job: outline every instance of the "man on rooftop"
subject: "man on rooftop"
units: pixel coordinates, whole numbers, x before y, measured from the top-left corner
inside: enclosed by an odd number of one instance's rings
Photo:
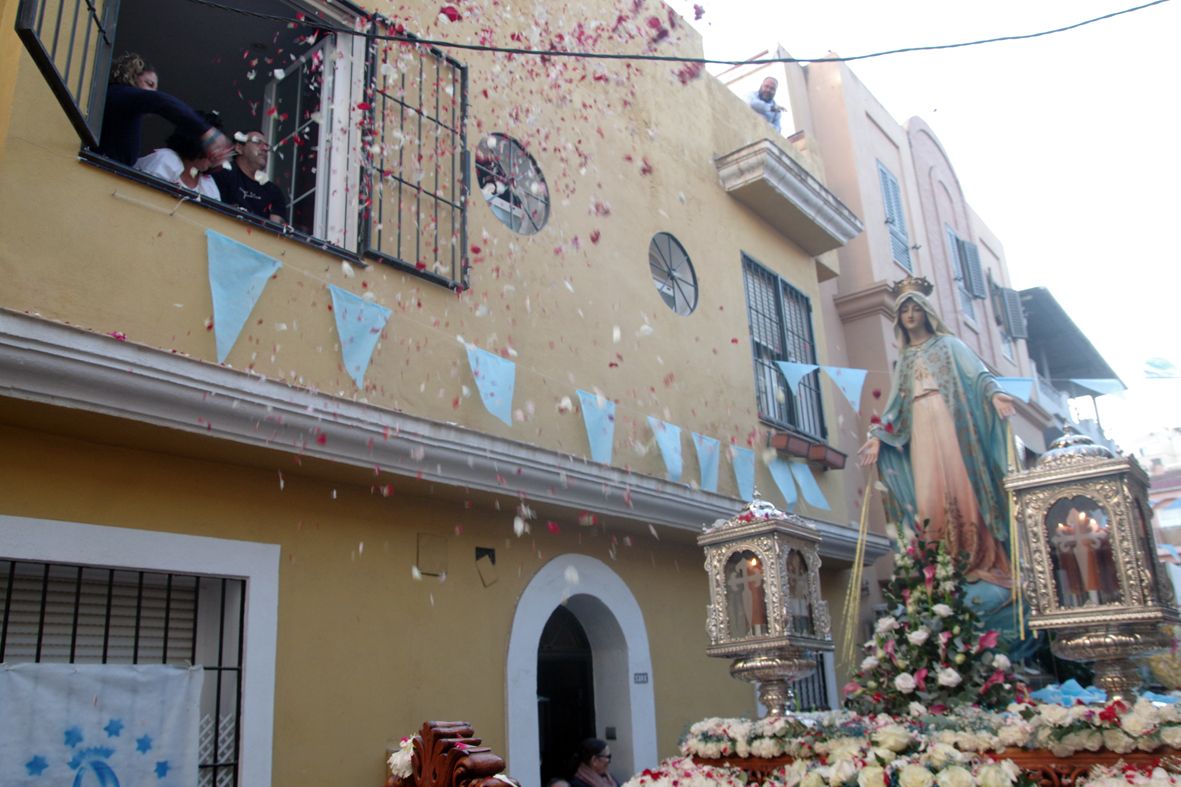
[[[781,132],[781,114],[785,111],[784,107],[776,104],[774,100],[778,85],[778,81],[772,77],[767,77],[762,83],[758,91],[751,94],[748,100],[750,107],[756,112],[762,116],[774,127],[777,132]]]

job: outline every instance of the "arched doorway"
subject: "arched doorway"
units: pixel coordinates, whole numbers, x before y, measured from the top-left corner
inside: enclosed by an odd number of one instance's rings
[[[575,615],[563,606],[557,606],[543,630],[538,651],[537,690],[539,743],[541,784],[546,784],[553,777],[568,777],[571,757],[580,741],[595,734],[593,661],[591,647],[584,630]]]
[[[595,736],[608,739],[613,753],[612,772],[622,779],[657,763],[654,679],[645,623],[638,602],[622,579],[602,561],[582,555],[568,554],[555,557],[534,575],[518,600],[510,635],[506,673],[506,716],[508,771],[526,787],[541,787],[541,746],[538,710],[538,665],[543,632],[554,613],[560,606],[575,618],[585,634],[590,649],[593,683]]]

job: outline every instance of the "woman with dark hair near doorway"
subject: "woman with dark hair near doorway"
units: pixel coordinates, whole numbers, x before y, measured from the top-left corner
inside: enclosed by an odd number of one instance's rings
[[[596,738],[588,738],[581,742],[576,758],[576,769],[573,776],[569,781],[570,787],[618,787],[618,783],[608,772],[611,760],[611,754],[607,742]]]

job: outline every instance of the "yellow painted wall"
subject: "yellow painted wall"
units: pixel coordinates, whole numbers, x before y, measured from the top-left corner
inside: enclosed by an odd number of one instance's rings
[[[535,237],[517,236],[498,222],[477,192],[469,201],[469,240],[481,248],[471,272],[471,289],[461,296],[381,264],[346,276],[337,257],[246,225],[77,161],[77,138],[27,54],[20,55],[5,157],[0,164],[0,214],[14,231],[0,239],[1,305],[213,362],[215,358],[203,231],[210,227],[283,261],[228,359],[228,365],[337,396],[365,398],[375,404],[574,454],[589,452],[578,412],[559,413],[558,403],[582,387],[618,400],[615,464],[660,477],[665,472],[646,421],[649,415],[744,446],[758,427],[740,255],[744,250],[816,301],[820,297],[813,260],[723,192],[712,159],[768,134],[765,122],[708,76],[680,85],[670,64],[594,63],[610,80],[564,82],[534,63],[480,54],[460,55],[470,68],[469,149],[488,131],[504,131],[524,141],[547,177],[553,202],[549,224]],[[328,283],[368,296],[394,311],[360,393],[342,368],[327,289]],[[657,231],[672,231],[687,249],[696,267],[701,301],[692,316],[680,317],[663,305],[646,265],[649,239]],[[514,404],[522,419],[509,428],[483,410],[459,338],[490,350],[512,352],[518,369]],[[425,22],[422,32],[463,40],[493,21],[499,35],[529,30],[534,19],[500,19],[505,8],[492,6],[454,26]],[[607,18],[613,3],[546,7],[552,28],[571,27],[577,20]],[[804,511],[835,521],[849,521],[838,472],[819,478],[834,512]],[[699,52],[697,38],[682,24],[663,51]],[[723,459],[719,491],[736,496],[732,473]],[[696,462],[685,434],[686,481],[696,480]],[[819,320],[813,322],[821,363],[829,341]],[[591,215],[592,200],[611,204],[610,216]],[[619,50],[642,50],[643,37],[612,45]],[[433,20],[438,7],[421,3],[421,19]],[[757,483],[764,492],[775,487],[764,470]],[[833,409],[830,386],[824,385],[826,411]]]
[[[555,536],[539,525],[524,539],[513,536],[511,500],[498,512],[486,504],[467,509],[463,497],[380,497],[366,486],[335,483],[285,469],[282,489],[275,470],[190,459],[141,448],[109,446],[0,423],[0,508],[5,514],[279,544],[281,553],[273,784],[380,784],[385,744],[413,732],[427,719],[466,719],[495,751],[505,754],[505,660],[516,600],[536,570],[563,552],[583,553],[604,561],[627,583],[643,610],[651,648],[660,756],[671,756],[686,724],[708,715],[750,714],[753,702],[751,688],[729,677],[726,661],[706,658],[704,623],[707,590],[701,550],[682,541],[637,538],[634,547],[619,546],[616,560],[608,555],[609,535],[572,525]],[[411,578],[418,532],[447,537],[447,581]],[[499,581],[484,589],[475,570],[474,547],[496,547]]]

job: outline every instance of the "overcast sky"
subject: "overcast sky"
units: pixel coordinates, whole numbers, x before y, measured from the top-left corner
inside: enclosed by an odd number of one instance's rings
[[[1003,242],[1015,287],[1046,286],[1131,390],[1098,400],[1104,427],[1128,450],[1141,433],[1181,425],[1181,381],[1145,380],[1144,359],[1162,355],[1181,367],[1181,242],[1176,231],[1181,211],[1181,45],[1181,0],[1171,1],[1074,30],[1039,38],[935,52],[901,54],[854,63],[851,68],[900,123],[918,114],[932,126],[950,157],[969,203]],[[820,57],[831,50],[843,56],[911,46],[949,43],[1047,30],[1141,4],[1133,0],[998,0],[972,4],[942,0],[816,0],[772,3],[753,0],[698,0],[706,15],[696,24],[705,36],[707,57],[743,59],[779,41],[795,57]],[[693,2],[673,1],[691,19]]]

